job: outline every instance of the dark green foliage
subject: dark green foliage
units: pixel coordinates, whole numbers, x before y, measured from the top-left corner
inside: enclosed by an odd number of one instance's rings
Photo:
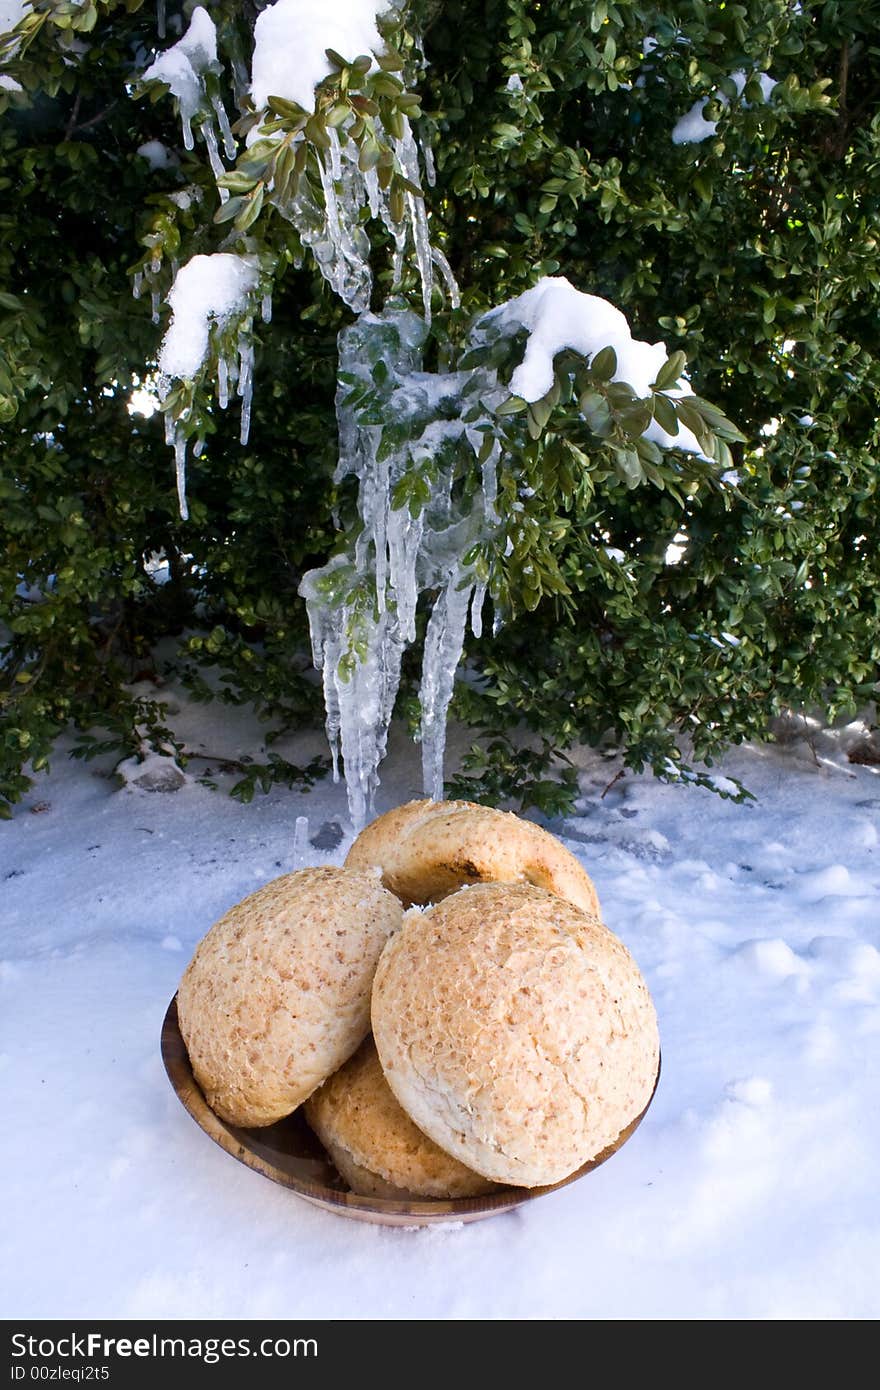
[[[601,367],[579,439],[564,412],[533,421],[508,417],[523,438],[502,483],[512,550],[485,559],[506,624],[468,654],[480,680],[460,686],[458,713],[483,729],[533,729],[539,752],[526,756],[500,737],[472,758],[456,794],[517,795],[553,810],[565,801],[544,775],[555,750],[611,733],[631,764],[672,776],[745,736],[762,735],[778,707],[820,705],[837,714],[875,697],[880,651],[880,565],[876,545],[880,306],[877,218],[880,207],[880,5],[879,0],[724,4],[415,0],[430,66],[418,86],[437,161],[437,187],[426,190],[434,227],[463,289],[461,314],[438,313],[435,340],[461,342],[472,316],[556,272],[625,309],[636,335],[685,352],[694,388],[740,427],[746,442],[730,441],[738,485],[720,489],[679,456],[658,462],[604,436]],[[0,814],[48,759],[54,737],[70,721],[128,753],[168,735],[124,686],[154,669],[157,638],[179,635],[196,693],[210,693],[200,668],[217,667],[227,699],[254,701],[276,729],[316,718],[298,579],[333,548],[335,335],[347,316],[311,269],[287,269],[276,289],[273,323],[259,327],[252,443],[237,445],[237,419],[205,406],[211,436],[201,460],[190,465],[190,522],[178,520],[170,459],[156,419],[130,418],[125,402],[159,346],[148,299],[132,300],[129,271],[160,238],[164,256],[218,247],[230,227],[212,223],[218,196],[201,152],[183,153],[170,99],[132,101],[124,89],[158,44],[152,5],[41,1],[30,20],[34,37],[5,63],[27,92],[0,97],[0,618]],[[244,46],[256,9],[225,0],[209,6],[226,43]],[[719,129],[701,145],[672,145],[674,123],[700,99]],[[241,231],[277,257],[287,225],[266,204]],[[135,149],[154,137],[179,150],[182,166],[153,172]],[[760,100],[754,77],[738,96],[732,74],[769,72],[779,82],[769,103]],[[373,228],[378,300],[388,289],[387,244]],[[194,183],[203,196],[190,212],[176,208],[167,194]],[[169,559],[169,583],[152,581],[150,556]],[[87,38],[90,46],[67,65],[61,48]],[[289,772],[268,762],[247,785]]]

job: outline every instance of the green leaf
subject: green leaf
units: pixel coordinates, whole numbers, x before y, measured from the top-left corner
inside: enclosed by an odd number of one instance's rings
[[[213,222],[221,224],[236,218],[245,206],[248,199],[242,196],[230,197],[230,198],[218,208],[214,215]]]
[[[618,471],[628,490],[638,487],[644,480],[644,469],[636,449],[617,449],[615,453],[615,463]]]
[[[679,350],[672,353],[658,373],[652,389],[659,391],[664,391],[676,386],[684,370],[687,360],[686,355],[683,351]]]
[[[545,428],[552,414],[553,406],[550,400],[545,397],[529,405],[529,410],[531,417],[537,424],[539,431]]]
[[[590,362],[590,370],[593,376],[601,381],[610,381],[614,376],[617,369],[617,354],[613,347],[607,346],[594,355]]]
[[[495,407],[495,414],[499,416],[507,416],[521,413],[529,409],[529,403],[519,396],[513,395]]]
[[[248,229],[258,218],[263,207],[265,185],[261,181],[253,194],[249,196],[245,203],[245,207],[240,211],[234,222],[236,230],[242,232]]]
[[[675,404],[665,395],[654,393],[652,400],[652,405],[654,418],[659,426],[669,435],[674,436],[678,435],[678,418]]]
[[[383,71],[392,72],[401,71],[404,67],[405,61],[402,55],[394,49],[388,48],[384,53],[377,55],[377,62]]]
[[[268,109],[277,115],[287,118],[297,118],[310,114],[297,103],[288,99],[270,95],[267,102]]]
[[[367,136],[361,145],[358,162],[358,166],[361,172],[367,172],[377,166],[383,150],[374,136]]]
[[[238,170],[231,170],[217,179],[217,185],[233,193],[242,194],[250,192],[257,180],[256,176],[247,175]]]

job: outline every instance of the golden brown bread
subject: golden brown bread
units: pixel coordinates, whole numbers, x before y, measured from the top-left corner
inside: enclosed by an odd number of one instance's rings
[[[367,1038],[354,1056],[307,1100],[304,1115],[353,1191],[369,1196],[392,1197],[458,1198],[485,1194],[496,1186],[472,1171],[446,1153],[423,1134],[401,1108],[385,1079],[372,1038]]]
[[[626,948],[598,919],[536,887],[486,884],[463,889],[423,913],[411,911],[384,950],[374,980],[372,1014],[374,1038],[386,1079],[404,1109],[427,1135],[466,1165],[496,1182],[538,1187],[560,1181],[610,1145],[649,1102],[659,1066],[659,1042],[654,1007],[638,968]]]
[[[407,905],[437,902],[464,885],[481,882],[528,883],[545,889],[591,913],[599,914],[598,898],[592,881],[577,859],[550,833],[511,813],[463,801],[439,802],[413,801],[378,817],[360,833],[349,850],[345,866],[362,870],[380,867],[383,884]]]
[[[240,1126],[265,1126],[290,1113],[354,1052],[368,1032],[372,978],[382,947],[401,921],[402,907],[373,874],[332,867],[309,868],[275,879],[230,909],[209,931],[198,946],[178,989],[178,1016],[193,1070],[210,1106],[224,1119]]]

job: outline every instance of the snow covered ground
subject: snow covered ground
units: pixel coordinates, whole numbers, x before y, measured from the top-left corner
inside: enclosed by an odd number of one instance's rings
[[[194,944],[228,905],[292,866],[296,816],[309,815],[312,835],[345,818],[345,789],[322,783],[308,796],[277,791],[247,807],[190,782],[174,795],[115,789],[97,767],[59,759],[0,835],[0,1063],[5,1098],[1,1307],[11,1317],[660,1318],[865,1318],[879,1315],[880,1213],[876,1198],[880,1168],[880,912],[880,767],[848,764],[843,740],[819,734],[815,752],[800,738],[783,747],[747,747],[731,755],[722,770],[743,778],[759,800],[741,807],[703,792],[626,775],[600,800],[616,764],[585,755],[579,815],[554,827],[594,874],[609,925],[623,937],[646,973],[660,1013],[664,1075],[651,1111],[632,1141],[596,1173],[515,1213],[470,1226],[410,1231],[361,1225],[318,1210],[233,1161],[194,1126],[168,1085],[158,1052],[161,1020]],[[184,706],[177,721],[189,741],[228,754],[259,749],[233,712]],[[380,808],[420,794],[416,752],[395,730]],[[304,735],[278,750],[300,760],[321,748],[318,736]],[[350,838],[348,830],[334,852],[309,851],[312,862],[341,862]]]

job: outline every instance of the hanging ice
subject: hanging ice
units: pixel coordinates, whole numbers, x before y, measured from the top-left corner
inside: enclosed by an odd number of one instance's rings
[[[370,811],[399,680],[403,650],[415,639],[419,598],[433,597],[425,636],[420,691],[424,790],[429,797],[442,798],[446,721],[469,616],[474,634],[480,635],[488,571],[480,559],[498,527],[498,470],[504,449],[495,410],[513,394],[535,403],[553,387],[555,358],[567,347],[588,360],[611,345],[617,356],[615,376],[646,398],[668,355],[664,344],[634,340],[625,316],[607,301],[579,292],[566,280],[544,278],[535,287],[479,319],[470,332],[469,349],[487,349],[504,337],[513,345],[525,329],[526,347],[507,387],[486,355],[468,370],[430,373],[421,369],[427,322],[407,308],[390,308],[380,315],[365,313],[340,336],[340,383],[337,394],[340,457],[335,480],[356,477],[361,527],[351,549],[305,577],[301,591],[307,603],[316,663],[323,671],[328,733],[336,760],[341,745],[352,819],[359,826]],[[696,438],[681,425],[676,438],[660,433],[659,444],[698,452]],[[666,392],[675,398],[691,393],[683,377]]]
[[[403,195],[403,217],[392,218],[390,190],[381,188],[375,169],[362,170],[359,166],[360,150],[347,136],[354,114],[340,126],[328,128],[329,148],[315,150],[320,196],[307,177],[301,177],[291,198],[275,205],[294,225],[333,289],[356,314],[369,307],[372,288],[369,241],[363,223],[363,211],[381,219],[395,241],[394,280],[399,283],[407,241],[411,243],[421,279],[425,316],[430,320],[435,263],[454,305],[457,291],[445,257],[431,250],[425,201],[407,188]],[[384,45],[376,27],[376,16],[399,8],[399,0],[338,0],[331,6],[324,0],[278,0],[257,16],[250,92],[256,110],[265,112],[270,96],[292,101],[307,111],[315,109],[315,87],[334,71],[325,51],[330,48],[348,60],[382,51]],[[418,148],[408,119],[401,114],[401,133],[391,141],[397,172],[416,188],[421,186]],[[378,139],[389,140],[377,118],[374,125]],[[248,137],[250,143],[261,137],[263,127],[257,126]],[[425,173],[432,174],[433,166],[424,150]]]
[[[421,353],[427,333],[425,321],[410,310],[393,308],[380,315],[365,314],[340,336],[340,384],[337,394],[340,453],[336,481],[353,474],[358,480],[361,530],[350,555],[336,556],[327,565],[305,576],[300,590],[307,602],[316,664],[323,672],[328,734],[335,760],[341,744],[352,820],[360,826],[371,808],[398,686],[403,650],[415,637],[419,594],[438,593],[426,636],[421,693],[425,787],[429,795],[441,795],[446,717],[463,646],[468,610],[478,580],[462,557],[497,524],[494,508],[496,450],[483,464],[484,487],[464,501],[454,486],[465,464],[482,445],[483,435],[468,429],[461,421],[461,396],[470,373],[433,374],[422,371]],[[361,422],[358,412],[378,396],[387,427]],[[415,498],[419,476],[430,476],[428,495]]]
[[[360,220],[360,209],[369,199],[364,176],[357,167],[358,151],[349,141],[341,148],[335,133],[331,132],[331,150],[317,153],[322,197],[317,198],[307,177],[302,177],[294,196],[279,209],[295,226],[304,245],[311,250],[322,273],[334,290],[354,312],[362,312],[369,304],[372,287],[372,275],[369,264],[370,242]]]
[[[252,386],[253,347],[250,331],[253,314],[253,300],[259,285],[259,268],[255,258],[223,253],[208,256],[199,254],[178,270],[167,299],[173,316],[159,351],[160,399],[164,400],[174,379],[192,381],[201,371],[209,354],[211,327],[222,330],[238,315],[240,323],[234,354],[230,357],[224,356],[218,343],[218,402],[223,409],[227,404],[230,379],[238,383],[238,393],[242,400],[241,442],[246,442],[249,427]],[[186,432],[181,421],[166,415],[166,439],[174,447],[176,475],[181,515],[185,520],[188,515],[185,487],[186,451]]]
[[[208,74],[218,75],[221,71],[217,53],[217,38],[215,24],[204,7],[198,6],[193,10],[188,29],[179,41],[158,56],[143,74],[143,81],[162,81],[177,99],[185,148],[190,150],[194,147],[193,122],[199,114],[202,118],[201,130],[208,149],[212,170],[217,178],[225,171],[219,156],[215,119],[219,124],[228,158],[235,158],[235,144],[226,112],[217,92],[208,95],[206,81]]]
[[[469,606],[474,590],[473,579],[456,559],[451,565],[445,585],[435,603],[427,628],[424,645],[422,677],[420,687],[423,784],[426,794],[436,800],[442,799],[444,792],[443,773],[447,714],[453,691],[455,674],[463,651]]]
[[[209,330],[212,323],[221,325],[246,307],[249,295],[257,288],[259,269],[255,258],[225,253],[197,255],[178,271],[167,299],[173,317],[160,347],[159,370],[167,378],[193,379],[202,366],[209,351]]]

